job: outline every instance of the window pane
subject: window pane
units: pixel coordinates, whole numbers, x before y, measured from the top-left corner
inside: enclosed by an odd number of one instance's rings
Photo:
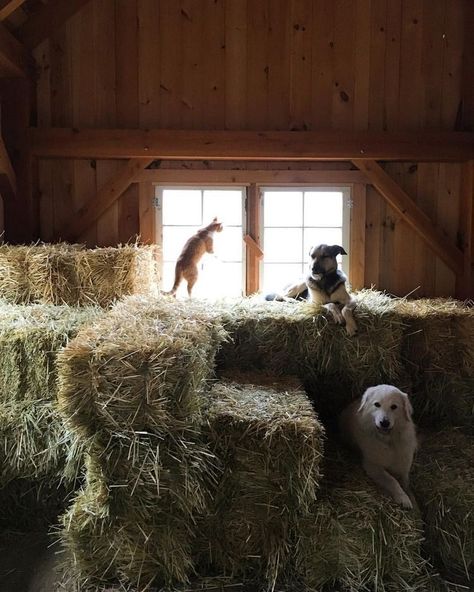
[[[215,216],[226,225],[242,225],[242,190],[204,190],[203,213],[203,221],[204,225],[210,223]]]
[[[314,246],[321,244],[335,245],[335,244],[343,246],[342,243],[342,228],[304,228],[304,252],[305,260],[308,259],[310,249]]]
[[[163,194],[163,225],[196,225],[200,226],[202,222],[201,190],[164,189]]]
[[[198,280],[193,288],[192,294],[193,298],[203,298],[214,299],[226,296],[242,296],[242,263],[225,263],[218,261],[214,258],[205,255],[198,266],[199,272]],[[163,291],[170,291],[173,285],[175,276],[175,262],[163,263],[163,275],[161,285]],[[183,280],[178,290],[177,295],[178,298],[187,298],[187,281]]]
[[[204,298],[214,299],[226,296],[242,296],[242,263],[225,263],[214,258],[205,258],[204,262],[202,275],[195,286],[200,289],[195,295]]]
[[[214,250],[216,257],[224,261],[242,261],[242,247],[243,249],[242,232],[241,227],[224,227],[223,232],[214,234]]]
[[[264,235],[264,259],[265,263],[272,262],[302,262],[302,228],[266,228]]]
[[[303,274],[303,264],[289,264],[265,263],[264,266],[263,291],[266,293],[273,292],[281,292],[285,286],[294,281],[298,280]]]
[[[161,289],[164,291],[170,291],[174,283],[175,273],[175,262],[163,262],[163,272],[161,282]],[[181,290],[178,292],[181,293]]]
[[[342,226],[343,196],[341,192],[331,192],[313,191],[304,193],[304,225],[308,226],[327,227]]]
[[[198,230],[199,226],[193,227],[190,226],[186,227],[169,227],[163,226],[163,261],[176,261],[188,239]]]
[[[284,227],[293,226],[302,226],[303,222],[302,212],[303,202],[302,192],[286,191],[264,191],[264,223],[265,227],[274,226],[280,226]]]

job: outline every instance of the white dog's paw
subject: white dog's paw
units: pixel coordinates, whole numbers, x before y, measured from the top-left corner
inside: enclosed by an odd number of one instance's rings
[[[403,493],[400,493],[402,494],[396,496],[395,501],[404,508],[409,509],[413,509],[413,505],[411,500],[410,499],[407,494]]]

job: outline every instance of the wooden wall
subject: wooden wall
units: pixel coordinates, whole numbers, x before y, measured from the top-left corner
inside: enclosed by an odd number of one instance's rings
[[[376,131],[463,129],[462,89],[465,10],[470,0],[93,0],[34,52],[39,65],[37,85],[38,126],[123,128],[152,127],[183,129],[370,130]],[[417,295],[454,295],[455,275],[438,260],[372,188],[367,198],[366,283],[403,295],[420,285]],[[40,230],[42,240],[58,239],[67,221],[82,204],[91,199],[120,163],[109,161],[44,161],[39,162]],[[461,164],[392,164],[385,167],[452,241],[456,240],[459,227]],[[138,233],[138,186],[132,186],[82,238],[90,244],[106,245],[128,240]]]

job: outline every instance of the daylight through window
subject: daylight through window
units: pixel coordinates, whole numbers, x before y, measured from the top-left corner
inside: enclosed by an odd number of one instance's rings
[[[215,256],[206,254],[199,264],[199,279],[193,291],[193,297],[213,299],[226,296],[241,296],[243,292],[243,249],[242,230],[244,189],[240,188],[225,189],[209,188],[168,188],[156,187],[157,214],[161,219],[158,226],[161,230],[161,241],[163,252],[162,285],[163,290],[169,290],[173,286],[176,261],[186,241],[200,228],[210,223],[215,215],[224,225],[223,232],[215,234],[214,243]],[[186,296],[186,282],[183,282],[178,292],[178,296]]]
[[[263,267],[263,292],[269,292],[281,290],[288,283],[306,273],[310,248],[319,243],[343,245],[348,251],[349,224],[350,188],[311,188],[299,189],[291,188],[263,189],[263,248],[264,252]],[[348,273],[347,262],[339,258],[340,265]]]

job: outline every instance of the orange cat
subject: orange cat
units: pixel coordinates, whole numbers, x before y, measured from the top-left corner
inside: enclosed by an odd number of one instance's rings
[[[164,293],[174,297],[183,279],[187,280],[187,289],[189,297],[191,297],[192,290],[198,278],[198,263],[206,252],[211,254],[214,253],[213,248],[213,238],[215,232],[221,232],[223,229],[223,224],[217,221],[216,216],[211,223],[205,227],[197,231],[185,244],[177,261],[175,271],[175,279],[172,291]]]

